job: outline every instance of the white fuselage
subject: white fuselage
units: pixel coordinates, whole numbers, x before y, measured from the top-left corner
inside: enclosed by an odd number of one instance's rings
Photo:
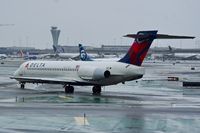
[[[122,82],[138,79],[142,77],[144,73],[144,68],[124,63],[116,62],[110,62],[84,61],[28,61],[24,63],[20,66],[20,67],[14,74],[12,78],[17,80],[21,82],[42,83],[52,83],[76,85],[98,85],[103,86],[116,84]]]

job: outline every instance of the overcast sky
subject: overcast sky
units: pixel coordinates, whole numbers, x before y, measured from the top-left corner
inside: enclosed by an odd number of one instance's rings
[[[128,38],[122,38],[122,36],[128,33],[135,33],[139,30],[150,30],[154,29],[159,30],[159,33],[163,33],[181,35],[190,35],[198,37],[194,40],[183,41],[177,40],[164,41],[159,40],[154,42],[153,46],[160,46],[162,47],[170,45],[173,47],[198,47],[200,34],[200,0],[0,0],[0,24],[14,24],[14,26],[0,26],[0,46],[29,46],[39,48],[51,48],[52,44],[52,39],[50,31],[51,26],[57,26],[61,31],[59,42],[62,45],[78,45],[78,43],[83,43],[84,45],[99,46],[103,44],[120,44],[127,45],[133,41]]]

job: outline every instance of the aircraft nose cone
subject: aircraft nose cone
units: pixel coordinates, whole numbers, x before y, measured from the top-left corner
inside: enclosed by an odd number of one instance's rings
[[[17,69],[13,74],[14,78],[15,77],[19,75],[19,69]]]

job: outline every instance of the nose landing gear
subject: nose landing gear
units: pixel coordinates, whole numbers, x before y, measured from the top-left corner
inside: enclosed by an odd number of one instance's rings
[[[21,83],[20,84],[20,88],[23,89],[25,88],[25,83],[23,82]]]

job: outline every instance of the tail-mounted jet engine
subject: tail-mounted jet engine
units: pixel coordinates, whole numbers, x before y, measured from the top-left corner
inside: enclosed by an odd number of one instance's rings
[[[110,71],[107,71],[109,70],[93,67],[80,67],[78,71],[78,73],[79,77],[85,80],[100,80],[105,78],[109,78],[111,74],[110,75]]]

